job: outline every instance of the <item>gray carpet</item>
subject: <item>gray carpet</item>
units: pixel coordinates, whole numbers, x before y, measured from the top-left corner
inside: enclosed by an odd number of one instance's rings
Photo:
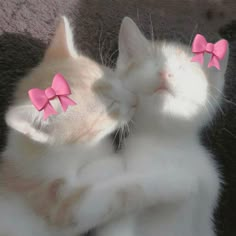
[[[217,40],[217,32],[230,41],[230,61],[226,77],[225,96],[227,100],[222,105],[223,115],[220,111],[215,118],[213,124],[205,129],[202,136],[203,143],[214,155],[224,176],[226,183],[220,201],[220,205],[216,211],[216,222],[218,236],[236,236],[236,230],[236,104],[236,22],[236,4],[235,0],[162,0],[65,0],[0,0],[0,129],[0,149],[2,150],[5,144],[7,131],[3,118],[4,113],[9,105],[16,84],[28,71],[39,63],[48,44],[53,34],[59,15],[64,14],[68,15],[74,27],[76,43],[80,50],[98,61],[114,67],[117,56],[117,36],[121,19],[126,15],[132,17],[149,38],[152,32],[151,21],[155,38],[180,41],[189,45],[193,34],[200,33],[206,35],[209,40]]]

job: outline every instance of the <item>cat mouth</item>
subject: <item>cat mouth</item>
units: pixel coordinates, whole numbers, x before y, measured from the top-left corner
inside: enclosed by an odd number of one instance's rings
[[[169,89],[170,88],[166,88],[168,87],[164,84],[161,84],[161,85],[157,87],[154,91],[154,93],[165,92],[170,92]]]
[[[164,91],[168,92],[168,89],[166,87],[162,86],[157,88],[154,90],[154,93],[163,92]]]
[[[169,89],[168,88],[165,80],[162,79],[160,82],[160,83],[156,89],[155,88],[154,93],[164,92],[168,92]]]
[[[157,87],[154,91],[154,94],[167,93],[173,96],[174,96],[173,92],[169,87],[168,88],[166,84],[162,83],[161,85]]]

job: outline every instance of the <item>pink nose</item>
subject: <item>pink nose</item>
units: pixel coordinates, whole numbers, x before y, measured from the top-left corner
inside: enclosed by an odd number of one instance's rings
[[[167,73],[163,71],[161,71],[160,70],[159,75],[161,79],[166,79],[167,77]]]
[[[167,71],[161,71],[160,70],[159,75],[162,80],[165,80],[173,76],[171,74],[166,72]]]

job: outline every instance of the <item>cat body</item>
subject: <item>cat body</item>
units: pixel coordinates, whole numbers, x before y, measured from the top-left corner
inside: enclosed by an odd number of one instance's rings
[[[216,204],[219,188],[219,179],[218,175],[215,171],[215,165],[209,157],[209,153],[205,151],[194,137],[188,137],[188,142],[180,137],[167,137],[167,140],[163,136],[158,139],[157,137],[142,134],[139,139],[137,133],[135,133],[132,141],[126,143],[132,151],[126,153],[128,158],[132,156],[127,162],[127,171],[136,175],[137,183],[140,175],[140,183],[138,185],[142,187],[146,195],[151,194],[148,196],[149,200],[153,198],[153,203],[151,207],[137,213],[136,218],[132,223],[133,230],[131,235],[148,235],[152,236],[157,235],[197,235],[213,235],[212,213]],[[149,177],[144,181],[141,180],[147,173],[147,168]]]
[[[146,236],[166,235],[185,236],[214,235],[213,214],[218,198],[220,183],[219,177],[215,163],[212,161],[211,156],[202,146],[196,137],[184,137],[172,135],[165,137],[161,129],[157,130],[161,135],[160,137],[153,135],[135,132],[126,143],[127,148],[125,156],[127,160],[126,165],[126,171],[131,176],[126,179],[136,181],[137,194],[142,194],[142,199],[147,199],[149,205],[141,199],[139,205],[133,215],[129,213],[129,206],[127,206],[127,216],[122,216],[120,220],[109,223],[97,231],[97,236],[106,236],[110,235],[115,236],[122,232],[122,235],[129,236],[133,235],[138,236]],[[128,204],[132,204],[132,198]],[[141,193],[138,189],[142,189]]]
[[[207,66],[212,55],[205,54],[203,65],[191,61],[193,55],[189,47],[172,42],[149,42],[142,34],[132,20],[127,17],[123,21],[120,32],[119,41],[119,56],[117,64],[117,71],[125,87],[139,96],[138,107],[134,117],[134,128],[126,143],[123,153],[127,175],[136,180],[137,190],[141,189],[144,201],[140,200],[140,206],[133,216],[127,209],[127,216],[111,222],[96,232],[98,236],[119,235],[119,231],[126,236],[155,236],[159,235],[174,236],[215,236],[213,216],[219,195],[220,187],[220,173],[211,155],[200,142],[200,131],[212,118],[220,104],[224,81],[224,75],[227,65],[228,53],[220,63],[221,70]],[[127,207],[133,204],[131,199]]]
[[[45,60],[19,87],[16,93],[16,104],[10,107],[5,120],[11,128],[2,166],[3,192],[1,204],[8,206],[9,218],[1,217],[17,226],[14,233],[7,225],[0,225],[1,234],[19,235],[26,222],[30,222],[29,233],[22,231],[22,235],[60,235],[76,235],[98,226],[97,235],[133,235],[156,235],[160,234],[173,235],[213,235],[211,216],[217,200],[219,188],[219,180],[218,173],[210,156],[198,141],[199,128],[212,118],[216,108],[208,105],[208,80],[217,89],[211,91],[211,96],[219,100],[223,85],[223,74],[227,64],[225,59],[222,64],[223,69],[220,73],[214,69],[204,70],[198,65],[183,66],[184,81],[177,83],[173,91],[179,95],[170,97],[171,93],[166,93],[162,77],[167,74],[160,69],[168,56],[158,49],[149,57],[152,47],[131,22],[122,25],[120,37],[120,53],[116,77],[121,77],[122,81],[112,80],[113,72],[106,68],[102,68],[84,56],[79,56],[79,62],[72,43],[72,33],[65,33],[68,29],[67,23],[59,27],[52,45],[45,54]],[[73,106],[65,113],[61,113],[58,103],[53,101],[53,105],[60,114],[42,123],[42,117],[27,99],[27,91],[35,86],[45,88],[50,85],[50,79],[45,80],[41,78],[52,78],[58,71],[63,74],[71,86],[72,98],[79,106]],[[123,155],[115,156],[104,137],[130,119],[137,105],[135,93],[139,95],[139,105],[135,117],[136,127]],[[182,64],[180,59],[190,63],[190,55],[184,46],[167,46],[165,51],[177,54],[169,61],[172,66],[176,66],[176,60]],[[209,114],[202,108],[206,106],[211,110]],[[55,58],[63,58],[63,63],[59,63]],[[103,82],[104,77],[108,77],[110,81]],[[103,96],[95,96],[94,91]],[[70,71],[78,71],[72,75]],[[201,222],[197,225],[196,218]],[[183,93],[183,98],[178,94]],[[13,212],[16,208],[18,213]]]
[[[77,215],[71,212],[74,205],[78,203],[82,195],[94,184],[122,172],[123,168],[121,161],[116,161],[111,144],[107,136],[127,122],[133,114],[136,104],[136,98],[131,92],[121,89],[121,81],[115,80],[114,72],[98,64],[75,50],[73,42],[73,37],[68,20],[64,17],[58,27],[54,38],[45,55],[43,61],[20,82],[15,93],[15,98],[6,115],[6,121],[9,127],[8,143],[4,152],[1,168],[0,205],[0,235],[19,236],[32,236],[77,235],[82,232],[76,225]],[[57,73],[61,73],[67,81],[72,92],[70,96],[77,104],[69,107],[67,111],[63,112],[57,99],[50,101],[52,105],[58,114],[51,116],[46,120],[43,119],[43,111],[39,112],[31,103],[28,96],[28,91],[35,87],[45,89],[51,85],[53,78]],[[89,165],[89,173],[85,172]],[[90,213],[95,209],[89,208]]]

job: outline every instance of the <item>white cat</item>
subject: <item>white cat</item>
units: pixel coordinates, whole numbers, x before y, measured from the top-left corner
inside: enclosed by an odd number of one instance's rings
[[[18,236],[77,235],[80,231],[76,224],[76,216],[72,221],[70,212],[73,205],[79,203],[79,199],[91,185],[123,171],[122,162],[111,157],[113,153],[112,146],[107,140],[103,138],[128,121],[134,112],[136,104],[136,96],[127,90],[121,89],[121,82],[115,79],[114,72],[100,65],[76,51],[73,42],[73,36],[67,19],[63,18],[49,47],[42,62],[25,77],[20,82],[15,94],[15,98],[6,115],[6,121],[10,128],[7,145],[3,155],[1,166],[0,184],[0,236]],[[42,112],[37,111],[30,101],[28,95],[28,90],[35,87],[45,89],[51,85],[53,78],[56,73],[61,73],[68,82],[72,91],[71,98],[78,104],[70,107],[66,112],[62,112],[59,103],[56,99],[52,101],[53,107],[57,110],[58,114],[43,120]],[[86,165],[90,166],[90,173],[86,172]],[[97,173],[93,166],[97,164]],[[91,212],[95,208],[89,208]]]
[[[126,163],[126,176],[118,185],[119,180],[113,181],[113,187],[116,183],[118,188],[123,189],[125,185],[129,186],[132,181],[136,181],[137,194],[135,198],[140,194],[140,206],[134,215],[130,214],[133,206],[132,197],[126,200],[128,216],[124,216],[117,220],[112,221],[96,231],[98,236],[132,236],[155,236],[159,235],[172,236],[214,236],[213,212],[216,206],[220,188],[220,174],[211,155],[201,144],[199,135],[202,127],[206,125],[213,117],[221,101],[224,83],[224,75],[227,67],[228,53],[221,62],[221,70],[207,67],[210,57],[209,53],[204,56],[204,65],[191,61],[193,55],[189,47],[172,42],[149,42],[142,34],[134,22],[126,16],[122,23],[119,38],[119,56],[117,66],[117,72],[122,80],[125,87],[131,91],[139,95],[139,106],[134,118],[134,128],[125,145],[124,156]],[[116,208],[118,216],[120,210]]]

